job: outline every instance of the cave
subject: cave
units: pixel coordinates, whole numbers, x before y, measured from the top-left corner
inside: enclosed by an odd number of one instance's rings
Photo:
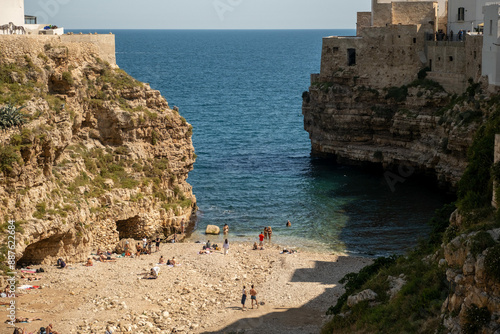
[[[23,253],[23,255],[17,262],[20,266],[27,265],[41,264],[44,260],[54,258],[52,259],[57,259],[58,255],[63,248],[65,244],[72,244],[74,240],[72,235],[69,231],[68,233],[60,235],[60,234],[51,236],[51,237],[43,239],[27,246]]]
[[[138,216],[134,216],[134,217],[123,220],[116,221],[116,228],[119,233],[119,238],[120,240],[125,238],[140,239],[144,237],[144,221]]]

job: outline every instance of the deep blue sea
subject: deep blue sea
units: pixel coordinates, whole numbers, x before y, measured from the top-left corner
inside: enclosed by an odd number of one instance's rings
[[[284,246],[376,256],[402,252],[412,246],[429,231],[425,221],[446,201],[443,194],[411,177],[407,178],[392,191],[381,173],[370,173],[349,167],[335,166],[327,161],[311,159],[308,133],[303,130],[302,102],[301,93],[309,88],[311,73],[319,73],[322,37],[332,35],[353,35],[355,31],[325,30],[275,31],[115,30],[118,65],[134,77],[161,91],[171,106],[179,106],[181,115],[194,126],[193,141],[198,159],[187,181],[193,186],[199,208],[197,225],[192,240],[207,240],[204,231],[207,224],[230,225],[230,241],[255,241],[263,226],[273,226],[273,241]],[[293,223],[291,228],[284,227],[288,219]]]

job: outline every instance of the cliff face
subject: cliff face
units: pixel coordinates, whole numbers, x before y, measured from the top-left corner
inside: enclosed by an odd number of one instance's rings
[[[489,112],[488,107],[465,96],[458,97],[447,94],[438,84],[425,79],[417,80],[408,85],[383,89],[370,88],[347,73],[336,73],[329,82],[319,81],[318,77],[313,75],[313,82],[308,92],[303,94],[304,129],[309,132],[312,149],[312,155],[332,157],[339,163],[355,164],[376,163],[388,169],[403,166],[408,170],[433,175],[444,185],[454,187],[465,170],[466,164],[466,152],[472,142],[473,136],[484,114]]]
[[[0,212],[5,221],[13,218],[18,226],[16,250],[18,263],[48,262],[62,256],[69,261],[83,260],[92,249],[100,248],[113,250],[120,238],[137,238],[171,233],[179,227],[182,219],[189,220],[196,206],[192,189],[186,180],[196,158],[191,140],[192,128],[176,110],[172,110],[159,92],[133,79],[115,65],[111,65],[100,59],[98,47],[89,43],[65,43],[57,39],[46,40],[21,36],[6,36],[0,39],[0,107],[10,103],[16,106],[25,106],[21,111],[27,115],[27,123],[20,127],[9,128],[0,133],[0,168],[2,175],[0,182]]]

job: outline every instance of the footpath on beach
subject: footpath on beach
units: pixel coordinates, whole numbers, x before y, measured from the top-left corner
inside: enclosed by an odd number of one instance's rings
[[[35,274],[26,273],[25,278],[20,279],[19,285],[32,285],[40,288],[20,290],[17,299],[17,317],[29,318],[32,322],[16,324],[29,332],[37,330],[50,324],[58,333],[104,333],[106,329],[114,333],[130,332],[137,333],[212,333],[243,330],[247,333],[280,332],[308,333],[319,330],[326,311],[344,291],[338,282],[346,273],[358,271],[372,261],[368,259],[320,253],[300,252],[284,255],[280,246],[266,242],[263,250],[254,250],[251,243],[230,243],[229,253],[225,256],[221,250],[199,255],[203,243],[162,243],[158,252],[133,258],[127,257],[111,262],[94,261],[93,266],[86,267],[84,263],[69,264],[64,270],[53,266],[42,266],[46,272]],[[252,309],[249,295],[246,303],[247,311],[241,311],[241,297],[243,286],[249,291],[252,284],[256,287],[259,308]],[[161,255],[165,259],[176,259],[176,266],[158,265]],[[160,267],[157,279],[143,279],[155,267]],[[0,313],[4,320],[7,315],[7,306],[0,306]],[[33,282],[35,276],[40,278]]]

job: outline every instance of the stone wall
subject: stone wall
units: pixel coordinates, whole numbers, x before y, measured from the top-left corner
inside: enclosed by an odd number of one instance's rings
[[[358,12],[357,15],[357,27],[356,31],[357,31],[356,35],[359,36],[362,29],[363,30],[365,28],[371,27],[372,13],[370,12]]]
[[[425,65],[419,51],[423,50],[424,36],[417,37],[417,28],[414,24],[409,26],[401,25],[395,25],[386,27],[375,27],[361,30],[361,37],[329,37],[323,39],[320,80],[325,82],[340,74],[359,78],[364,84],[374,87],[398,86],[409,83],[416,78],[416,73]],[[355,65],[349,66],[349,48],[355,51]]]
[[[26,45],[43,43],[42,46],[46,44],[53,45],[59,44],[72,45],[71,50],[78,52],[92,49],[92,52],[96,52],[102,60],[107,61],[108,63],[116,65],[115,44],[115,35],[111,34],[105,35],[97,35],[93,34],[83,35],[69,35],[64,35],[0,35],[0,43],[6,44],[4,43],[17,43],[15,39],[20,39],[20,42],[16,45]]]
[[[428,75],[429,79],[439,82],[446,90],[452,93],[462,94],[467,88],[469,78],[476,82],[480,80],[481,76],[482,46],[483,39],[481,35],[468,35],[464,42],[452,42],[444,41],[426,42],[428,62],[428,65],[431,69]]]

